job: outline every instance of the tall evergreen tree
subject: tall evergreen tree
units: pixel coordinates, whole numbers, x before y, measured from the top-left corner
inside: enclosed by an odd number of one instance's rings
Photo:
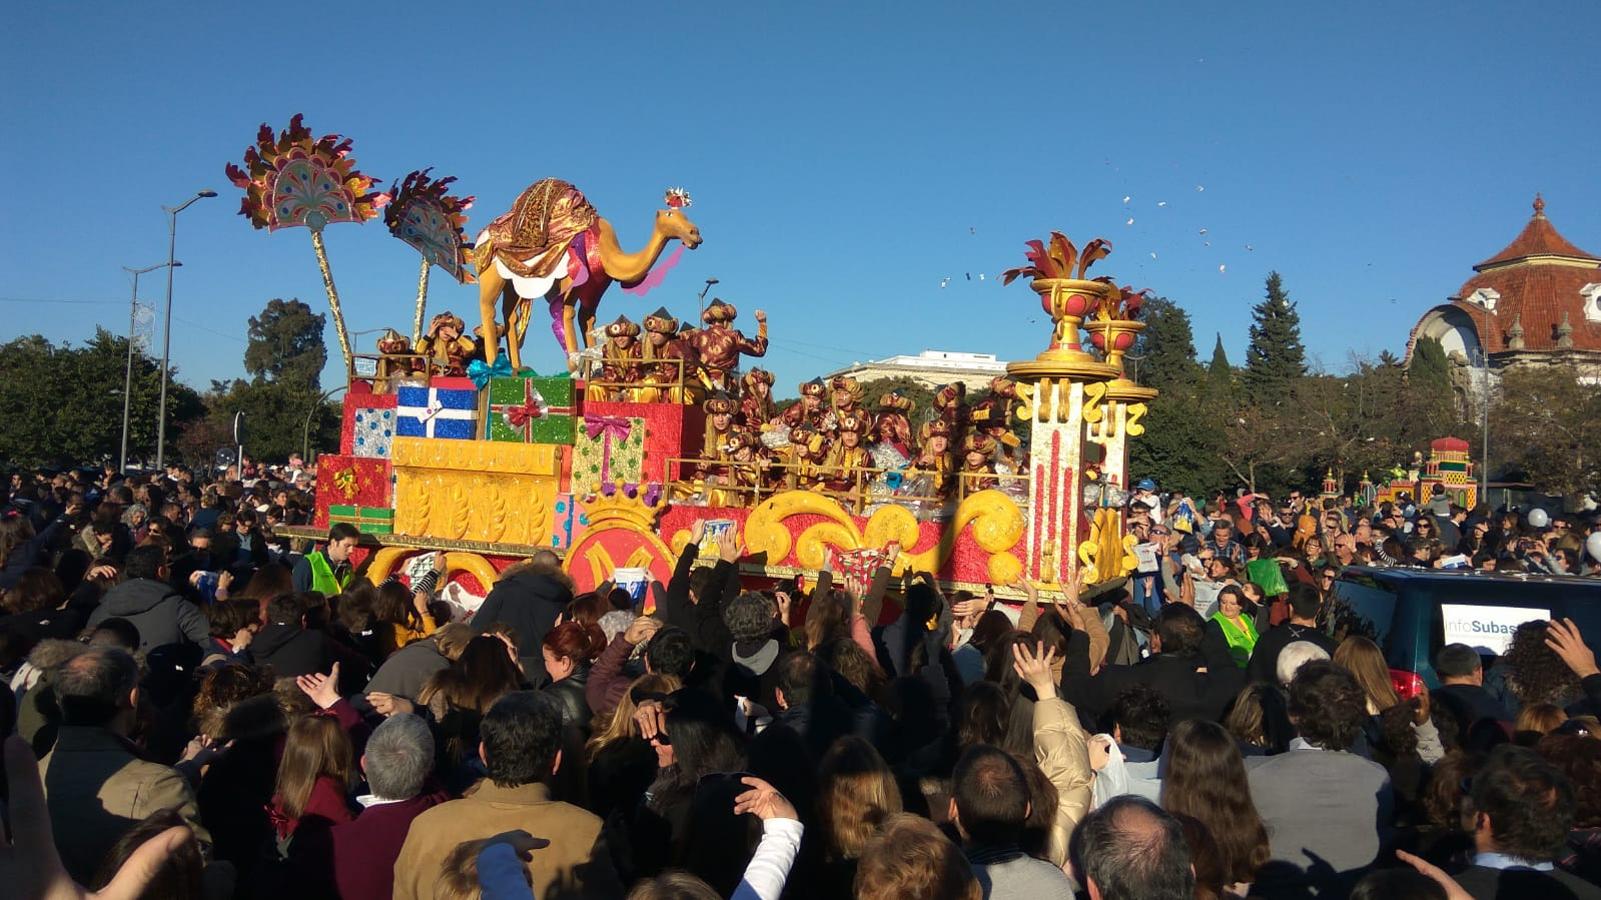
[[[1283,400],[1296,380],[1307,374],[1305,349],[1300,336],[1298,311],[1283,288],[1281,276],[1275,271],[1267,276],[1265,299],[1253,308],[1253,321],[1243,377],[1243,384],[1248,398],[1254,402],[1269,405]]]
[[[1219,332],[1216,337],[1213,353],[1207,372],[1208,393],[1215,399],[1232,401],[1234,390],[1234,371],[1229,361]]]
[[[1164,297],[1157,297],[1145,302],[1142,318],[1146,326],[1128,356],[1130,368],[1140,383],[1161,388],[1195,379],[1201,372],[1196,359],[1193,333],[1189,314],[1181,306]]]

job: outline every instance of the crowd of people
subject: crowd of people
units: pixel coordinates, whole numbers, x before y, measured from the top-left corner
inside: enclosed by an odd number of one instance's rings
[[[895,545],[861,584],[830,569],[753,590],[739,575],[743,551],[732,531],[710,540],[695,527],[670,579],[640,598],[609,585],[580,595],[548,551],[506,570],[469,621],[436,600],[442,567],[372,583],[356,530],[336,524],[316,547],[280,540],[272,528],[306,521],[310,486],[302,469],[225,474],[210,484],[176,467],[155,475],[23,472],[12,477],[0,520],[0,723],[6,732],[8,848],[0,870],[28,896],[211,897],[473,898],[957,898],[1601,897],[1601,667],[1571,621],[1529,621],[1494,660],[1458,643],[1436,648],[1437,689],[1404,696],[1391,681],[1381,647],[1330,614],[1331,586],[1346,565],[1442,565],[1595,575],[1585,544],[1594,521],[1465,510],[1435,498],[1364,509],[1302,497],[1217,496],[1207,509],[1142,482],[1127,500],[1128,526],[1147,550],[1130,578],[1050,593],[1019,581],[1020,609],[985,592],[941,591],[930,574],[904,570]]]

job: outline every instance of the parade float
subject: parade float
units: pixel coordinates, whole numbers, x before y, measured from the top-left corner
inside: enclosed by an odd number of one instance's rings
[[[1004,283],[1026,280],[1053,324],[1048,343],[1034,358],[1014,363],[971,403],[960,383],[942,387],[928,410],[893,392],[874,397],[850,377],[801,384],[799,401],[781,411],[774,403],[772,374],[739,363],[767,352],[767,320],[759,310],[755,337],[736,329],[737,308],[718,299],[706,306],[699,325],[682,324],[666,309],[605,322],[599,306],[612,282],[633,297],[655,288],[683,251],[702,244],[687,190],[669,189],[642,249],[623,250],[612,227],[573,184],[551,178],[536,181],[469,243],[464,227],[469,198],[456,198],[422,169],[380,194],[356,167],[348,138],[313,138],[297,116],[279,136],[265,125],[243,168],[228,167],[231,180],[246,191],[241,211],[258,229],[310,228],[349,378],[340,449],[318,457],[314,525],[282,530],[291,537],[317,541],[334,522],[350,522],[366,535],[361,558],[372,581],[406,570],[407,559],[438,550],[465,605],[487,593],[501,571],[543,549],[557,554],[581,591],[611,580],[667,580],[698,519],[712,536],[732,530],[743,547],[742,574],[754,587],[833,564],[849,573],[871,569],[889,545],[898,545],[897,571],[931,572],[946,589],[992,587],[1004,598],[1021,577],[1051,593],[1080,575],[1092,585],[1131,572],[1137,563],[1122,522],[1129,446],[1155,392],[1126,379],[1121,361],[1144,326],[1137,318],[1145,295],[1088,272],[1112,250],[1101,238],[1078,248],[1062,233],[1027,243],[1027,264],[1004,274]],[[382,209],[390,231],[423,255],[411,339],[391,330],[361,359],[350,348],[321,234],[326,224],[374,219]],[[448,311],[421,328],[431,266],[479,287],[481,324],[473,331]],[[543,303],[569,371],[539,375],[521,365],[526,329]]]

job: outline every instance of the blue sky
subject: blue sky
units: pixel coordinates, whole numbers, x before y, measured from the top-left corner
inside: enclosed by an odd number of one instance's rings
[[[534,180],[553,175],[577,183],[630,247],[643,241],[665,186],[688,187],[705,241],[647,298],[609,292],[600,317],[639,316],[661,304],[691,317],[703,279],[715,276],[749,332],[755,307],[769,311],[775,343],[766,360],[787,395],[798,381],[855,360],[935,348],[1029,357],[1048,336],[1027,286],[999,287],[995,274],[1022,261],[1022,242],[1059,228],[1080,242],[1105,235],[1116,250],[1093,271],[1172,297],[1192,312],[1203,358],[1219,330],[1234,361],[1242,360],[1250,312],[1269,268],[1282,272],[1315,359],[1340,370],[1351,352],[1400,351],[1410,326],[1520,230],[1538,189],[1555,224],[1580,247],[1601,252],[1601,179],[1596,178],[1593,101],[1601,70],[1589,37],[1601,31],[1601,8],[1590,2],[1346,4],[855,2],[654,4],[347,4],[311,6],[299,22],[270,5],[183,3],[20,5],[11,10],[0,60],[0,160],[11,175],[0,197],[0,341],[25,332],[82,341],[97,324],[126,329],[128,282],[121,268],[164,261],[167,229],[161,209],[209,186],[221,193],[180,217],[172,354],[191,384],[240,373],[246,320],[275,295],[327,306],[305,231],[255,232],[237,212],[240,193],[222,177],[265,121],[280,129],[298,111],[314,131],[351,135],[361,169],[388,181],[427,165],[478,197],[468,229],[474,233]],[[326,240],[350,329],[409,328],[418,258],[378,222],[330,227]],[[476,291],[435,273],[429,306],[476,320]],[[560,365],[547,328],[535,323],[530,361],[543,372]],[[142,297],[161,305],[160,273],[141,282]],[[338,355],[330,323],[328,385],[338,380]]]

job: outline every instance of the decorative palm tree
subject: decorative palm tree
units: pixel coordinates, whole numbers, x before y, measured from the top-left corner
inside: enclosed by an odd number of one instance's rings
[[[393,201],[384,209],[384,221],[392,234],[418,251],[422,258],[411,343],[415,348],[422,335],[430,267],[436,265],[464,284],[473,282],[475,278],[468,264],[469,243],[465,234],[466,213],[476,198],[452,196],[445,191],[456,179],[452,177],[429,179],[429,168],[412,172],[388,189]]]
[[[326,225],[339,222],[366,222],[391,200],[387,193],[371,191],[375,180],[358,171],[351,153],[352,140],[333,133],[316,139],[303,124],[301,114],[294,115],[287,129],[277,135],[265,122],[258,131],[257,144],[245,150],[244,169],[229,163],[224,170],[231,182],[246,192],[239,211],[257,228],[272,231],[288,227],[308,227],[349,378],[354,376],[354,359],[321,232]]]

